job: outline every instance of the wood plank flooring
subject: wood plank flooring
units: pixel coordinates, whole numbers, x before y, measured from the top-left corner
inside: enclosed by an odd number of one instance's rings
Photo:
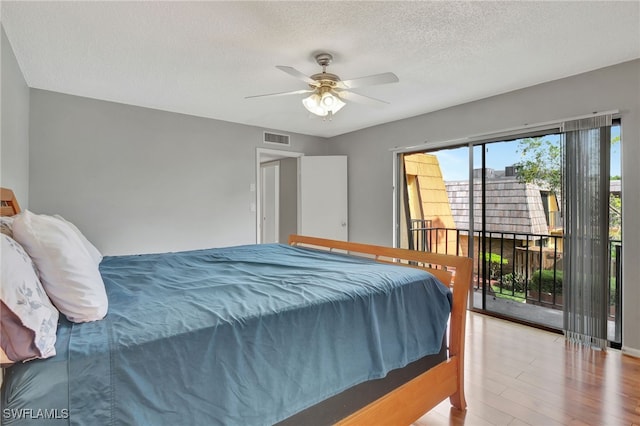
[[[467,412],[460,412],[452,408],[448,400],[443,402],[416,422],[413,426],[468,425],[552,426],[557,425],[586,426],[640,426],[640,359],[622,355],[619,351],[610,349],[604,352],[566,343],[562,335],[547,332],[475,313],[468,312],[465,369]]]

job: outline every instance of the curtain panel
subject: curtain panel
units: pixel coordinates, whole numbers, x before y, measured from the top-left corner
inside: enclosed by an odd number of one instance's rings
[[[565,242],[563,299],[564,303],[564,334],[569,341],[603,349],[607,348],[607,324],[609,300],[608,254],[609,221],[608,217],[610,166],[609,156],[612,115],[602,115],[563,123],[564,147],[563,169],[564,229]]]

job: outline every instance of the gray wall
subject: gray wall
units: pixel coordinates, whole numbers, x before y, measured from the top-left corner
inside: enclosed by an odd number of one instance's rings
[[[0,27],[1,49],[1,115],[0,120],[1,124],[0,147],[0,186],[11,188],[14,192],[23,209],[28,207],[29,191],[29,90],[6,35],[4,29]]]
[[[33,211],[41,213],[60,214],[77,225],[104,254],[121,254],[169,251],[252,243],[256,240],[256,213],[251,208],[257,193],[249,188],[256,183],[256,147],[262,147],[262,129],[254,127],[32,89],[30,115],[30,204]],[[324,139],[293,134],[290,150],[313,154],[323,154],[328,144]]]
[[[640,264],[637,260],[640,248],[640,168],[637,164],[640,157],[640,59],[614,66],[435,112],[358,131],[331,139],[331,154],[344,154],[349,156],[349,208],[350,240],[387,245],[392,244],[392,155],[389,149],[418,145],[428,141],[445,141],[522,126],[528,123],[543,123],[588,114],[594,111],[620,110],[622,122],[623,231],[623,300],[623,339],[626,350],[640,357],[640,331],[637,326],[640,322],[640,286],[636,285],[640,272]]]

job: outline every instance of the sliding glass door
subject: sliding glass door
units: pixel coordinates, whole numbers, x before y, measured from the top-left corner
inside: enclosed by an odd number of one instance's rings
[[[484,143],[474,146],[474,180],[475,232],[477,241],[478,277],[478,290],[472,304],[475,309],[543,327],[561,331],[563,324],[562,308],[563,244],[563,233],[560,203],[561,150],[559,133],[549,133],[511,140]]]
[[[563,192],[565,140],[560,132],[539,132],[510,140],[490,141],[442,149],[407,153],[398,156],[399,183],[398,234],[400,246],[426,251],[472,256],[475,261],[471,309],[557,331],[565,329],[566,262],[567,257],[565,217],[567,200]],[[619,262],[622,248],[621,244],[620,126],[615,124],[611,129],[611,164],[604,195],[610,201],[604,205],[609,220],[604,252],[609,270],[604,278],[609,302],[608,339],[615,344],[620,345],[621,270]],[[575,189],[569,197],[576,197]]]

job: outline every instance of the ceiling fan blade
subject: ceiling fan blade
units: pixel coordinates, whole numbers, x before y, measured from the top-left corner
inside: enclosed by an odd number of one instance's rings
[[[344,89],[351,89],[365,86],[385,84],[397,82],[399,81],[398,77],[392,72],[389,72],[348,80],[339,81],[336,87]]]
[[[263,97],[270,97],[283,96],[301,94],[311,93],[315,91],[311,89],[303,89],[301,90],[291,91],[287,92],[283,92],[267,94],[248,96],[245,97],[245,99]]]
[[[308,76],[299,71],[294,68],[287,66],[277,66],[275,67],[279,69],[294,77],[314,86],[318,86],[318,82],[317,81],[312,79]]]
[[[363,95],[345,90],[339,91],[336,90],[335,92],[341,99],[345,100],[373,106],[382,106],[382,104],[390,104],[389,102],[382,100]]]

